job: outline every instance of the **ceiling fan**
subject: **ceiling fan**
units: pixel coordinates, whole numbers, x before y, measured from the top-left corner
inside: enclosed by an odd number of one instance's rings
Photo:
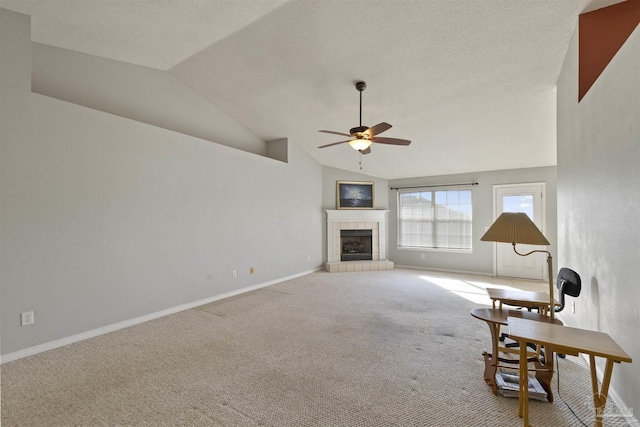
[[[349,137],[350,139],[320,146],[317,148],[324,148],[348,142],[350,146],[362,154],[369,154],[371,151],[371,143],[377,143],[395,145],[408,145],[412,142],[410,140],[376,136],[393,127],[389,123],[383,122],[371,127],[362,126],[362,92],[366,87],[365,81],[358,81],[355,85],[356,89],[360,92],[360,125],[351,129],[349,134],[339,132],[324,130],[319,130],[319,132],[327,133],[345,136]]]

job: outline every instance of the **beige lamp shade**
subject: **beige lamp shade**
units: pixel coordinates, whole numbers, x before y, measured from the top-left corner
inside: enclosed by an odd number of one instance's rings
[[[531,220],[527,214],[523,213],[518,213],[506,212],[501,214],[481,238],[482,241],[486,241],[540,245],[550,245],[550,243],[537,227]]]

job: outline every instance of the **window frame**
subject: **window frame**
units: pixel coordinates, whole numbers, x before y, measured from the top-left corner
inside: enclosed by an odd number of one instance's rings
[[[396,217],[397,215],[396,246],[397,250],[417,251],[426,252],[435,252],[458,253],[469,254],[473,253],[473,188],[466,186],[454,189],[433,186],[426,186],[424,187],[414,187],[406,190],[398,189],[396,197]],[[408,246],[400,244],[401,238],[401,222],[402,224],[401,213],[402,208],[401,201],[401,195],[409,193],[431,193],[433,204],[434,213],[433,228],[435,230],[437,222],[435,212],[436,206],[435,201],[437,192],[443,192],[464,191],[470,191],[471,201],[471,212],[469,236],[469,248],[455,248],[424,246]]]

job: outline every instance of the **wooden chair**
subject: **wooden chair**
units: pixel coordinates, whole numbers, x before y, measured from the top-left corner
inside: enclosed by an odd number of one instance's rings
[[[571,269],[567,268],[560,268],[558,275],[556,285],[559,294],[560,306],[555,307],[555,312],[561,312],[565,306],[565,294],[574,297],[578,297],[581,292],[581,279],[578,273]],[[515,342],[504,345],[511,348],[519,346],[519,342]],[[504,333],[499,337],[500,341],[504,341],[509,335]],[[528,342],[528,346],[536,350],[538,350],[534,344]],[[559,357],[564,357],[564,354],[558,354]],[[524,307],[530,311],[531,311],[531,307]],[[540,356],[544,357],[544,353]]]

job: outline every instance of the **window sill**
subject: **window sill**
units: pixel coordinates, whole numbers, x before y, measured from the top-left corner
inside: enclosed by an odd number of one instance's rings
[[[458,249],[436,248],[418,247],[396,246],[397,250],[404,251],[408,251],[431,252],[454,253],[467,254],[472,254],[473,250]]]

